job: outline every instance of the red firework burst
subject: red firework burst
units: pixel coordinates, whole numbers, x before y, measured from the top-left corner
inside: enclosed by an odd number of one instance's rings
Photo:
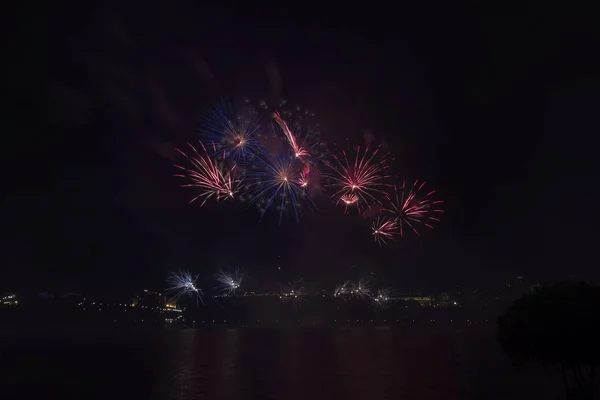
[[[214,198],[218,201],[222,198],[234,197],[240,182],[240,181],[233,178],[233,174],[235,166],[229,170],[225,170],[223,166],[211,158],[204,145],[200,142],[201,149],[200,153],[192,144],[188,144],[192,151],[191,156],[178,149],[175,149],[186,158],[193,167],[187,168],[177,165],[174,166],[184,172],[174,175],[183,178],[190,182],[181,186],[186,187],[198,188],[201,192],[188,203],[191,203],[203,197],[202,207],[210,197]]]
[[[386,241],[393,238],[393,236],[399,234],[399,223],[397,219],[392,218],[380,217],[374,222],[372,226],[373,234],[375,241],[381,245],[382,244],[386,243]]]
[[[380,198],[387,196],[383,189],[388,185],[385,182],[390,176],[386,173],[389,168],[386,155],[380,153],[380,148],[376,147],[372,149],[369,146],[362,148],[358,145],[355,149],[347,151],[343,149],[339,155],[333,155],[333,161],[330,165],[332,172],[329,176],[331,183],[327,185],[333,187],[335,191],[331,197],[338,203],[349,205],[346,200],[354,199],[350,204],[356,204],[357,208],[373,203],[381,203]]]
[[[440,221],[438,215],[444,212],[441,206],[443,200],[433,200],[432,197],[436,192],[433,190],[426,192],[422,191],[427,183],[416,180],[411,186],[407,186],[404,181],[401,187],[394,186],[394,196],[390,203],[390,207],[383,210],[385,212],[391,213],[398,222],[398,230],[402,237],[404,225],[408,225],[418,236],[419,234],[415,225],[423,225],[429,228],[433,228],[433,224]]]

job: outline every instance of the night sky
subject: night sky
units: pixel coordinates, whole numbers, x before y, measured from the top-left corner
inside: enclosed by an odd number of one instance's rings
[[[203,8],[194,4],[127,6],[123,4],[43,6],[16,11],[8,41],[9,114],[3,121],[4,145],[0,289],[117,290],[161,285],[169,270],[184,268],[208,277],[219,267],[241,266],[255,288],[270,286],[304,276],[311,287],[330,288],[334,283],[368,273],[392,286],[410,290],[445,289],[455,285],[500,285],[520,274],[535,282],[570,277],[599,278],[596,247],[598,239],[597,151],[600,101],[599,38],[591,13],[502,17],[485,16],[455,3],[435,10],[366,10],[364,2],[329,11],[300,5],[282,10],[233,7]],[[397,156],[394,168],[402,177],[425,179],[445,200],[446,214],[436,229],[380,247],[373,242],[368,224],[324,203],[317,214],[306,214],[298,225],[292,218],[280,225],[268,218],[259,223],[259,213],[235,202],[188,206],[190,195],[173,176],[174,147],[196,138],[200,114],[222,96],[274,102],[282,98],[316,112],[326,138],[360,140],[368,130]]]

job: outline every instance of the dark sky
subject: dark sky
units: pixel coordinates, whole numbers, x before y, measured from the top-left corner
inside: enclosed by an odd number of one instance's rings
[[[128,7],[122,3],[97,5],[65,4],[17,10],[8,37],[10,106],[4,122],[5,194],[2,198],[1,288],[58,288],[86,290],[160,285],[169,270],[182,267],[209,277],[218,267],[239,266],[245,270],[251,284],[260,287],[300,277],[326,288],[355,274],[370,273],[393,286],[409,289],[444,289],[455,284],[495,285],[521,274],[535,281],[575,276],[597,278],[597,151],[600,101],[599,36],[590,12],[493,17],[456,4],[435,10],[369,10],[364,7],[313,10],[301,4],[282,10],[232,6],[202,7],[189,2],[157,7],[149,4]],[[343,216],[341,211],[326,205],[299,223],[289,219],[281,226],[269,220],[259,223],[258,213],[233,203],[209,204],[203,208],[186,204],[190,196],[172,176],[173,147],[195,138],[199,114],[221,96],[274,100],[284,98],[315,111],[327,137],[360,139],[367,129],[390,146],[402,176],[423,178],[438,189],[445,200],[447,213],[436,229],[380,247],[373,243],[366,222]]]

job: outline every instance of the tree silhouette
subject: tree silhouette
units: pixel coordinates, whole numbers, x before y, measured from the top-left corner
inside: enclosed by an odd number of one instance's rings
[[[561,283],[553,286],[543,287],[519,299],[499,318],[497,337],[503,349],[515,364],[522,365],[531,362],[538,362],[545,366],[556,368],[562,377],[567,399],[600,399],[596,379],[597,367],[600,363],[600,288],[583,283]]]

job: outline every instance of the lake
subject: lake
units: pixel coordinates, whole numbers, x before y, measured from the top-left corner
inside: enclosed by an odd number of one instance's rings
[[[22,333],[16,338],[5,337],[0,344],[1,386],[0,398],[105,399],[284,399],[321,400],[446,399],[556,399],[563,393],[560,384],[539,369],[520,369],[512,366],[500,349],[492,334],[477,332],[448,333],[404,330],[385,327],[350,327],[331,329],[235,329],[208,331],[193,329],[188,330],[56,333]]]

